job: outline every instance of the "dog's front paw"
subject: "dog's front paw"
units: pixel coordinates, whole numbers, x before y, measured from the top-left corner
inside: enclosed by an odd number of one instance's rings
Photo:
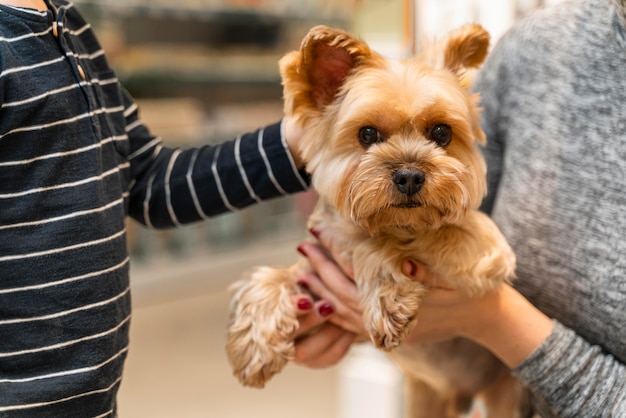
[[[294,357],[295,352],[294,339],[298,324],[296,312],[289,296],[294,292],[287,270],[268,268],[260,268],[253,275],[250,281],[237,284],[237,288],[231,304],[231,324],[228,331],[227,354],[233,373],[244,386],[262,388],[271,377],[281,371],[288,361]]]
[[[424,294],[424,287],[420,285],[418,286],[410,286],[402,292],[391,292],[385,295],[379,295],[378,304],[372,305],[365,309],[364,318],[369,327],[369,331],[372,342],[376,347],[386,351],[390,351],[401,344],[416,324],[418,308]]]

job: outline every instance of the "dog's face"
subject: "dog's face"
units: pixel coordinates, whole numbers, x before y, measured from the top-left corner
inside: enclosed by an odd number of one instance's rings
[[[285,56],[280,63],[284,86],[285,112],[297,116],[306,131],[301,142],[301,153],[312,176],[314,188],[343,214],[373,234],[385,227],[422,228],[460,222],[467,210],[477,208],[486,192],[485,165],[476,143],[484,143],[484,135],[480,129],[477,99],[467,91],[463,79],[466,70],[480,65],[487,54],[489,35],[478,25],[468,25],[451,34],[443,43],[415,58],[401,61],[389,60],[370,50],[367,45],[344,32],[320,26],[312,29],[302,43],[301,49]]]

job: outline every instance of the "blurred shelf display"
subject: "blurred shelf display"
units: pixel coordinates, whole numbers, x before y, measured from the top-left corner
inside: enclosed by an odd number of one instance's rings
[[[357,0],[339,2],[326,0],[75,0],[95,27],[104,48],[121,81],[135,97],[193,96],[209,102],[221,101],[280,100],[281,90],[277,62],[285,52],[298,47],[301,39],[311,26],[321,23],[346,28],[354,11]]]
[[[198,19],[234,15],[254,15],[277,16],[283,18],[292,18],[296,17],[310,18],[311,16],[342,19],[349,18],[359,0],[334,1],[330,0],[76,0],[76,4],[86,4],[108,10],[113,13],[122,13],[134,14],[141,13],[175,15],[181,16],[192,13]]]
[[[75,0],[77,6],[94,28],[112,66],[123,84],[138,102],[142,119],[155,135],[161,137],[168,146],[185,148],[221,142],[279,120],[282,116],[282,90],[277,62],[287,51],[297,48],[302,38],[312,25],[320,24],[347,27],[354,7],[355,1],[272,0],[175,0]],[[167,254],[175,259],[205,251],[217,252],[232,249],[262,237],[279,235],[284,231],[305,230],[306,216],[314,199],[310,192],[271,201],[171,231],[152,231],[139,228],[132,221],[128,226],[128,246],[135,259],[149,262]]]

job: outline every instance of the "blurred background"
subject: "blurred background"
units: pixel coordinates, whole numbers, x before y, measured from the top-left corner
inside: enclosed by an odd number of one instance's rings
[[[316,198],[311,192],[274,200],[198,224],[169,231],[149,231],[129,221],[129,247],[132,258],[131,276],[134,310],[131,331],[131,348],[119,397],[119,414],[125,418],[145,417],[366,418],[399,418],[402,414],[402,379],[395,367],[368,345],[355,346],[342,364],[325,370],[310,370],[291,364],[262,390],[242,388],[231,374],[224,351],[228,306],[227,286],[257,265],[289,265],[297,259],[296,246],[306,235],[306,218]],[[141,118],[171,147],[189,147],[222,142],[282,118],[281,90],[277,61],[285,52],[295,49],[311,26],[324,24],[348,30],[365,40],[375,49],[393,59],[412,56],[425,40],[439,37],[460,24],[478,21],[490,31],[494,42],[518,19],[552,0],[89,0],[73,0],[95,28],[118,76],[140,105]]]

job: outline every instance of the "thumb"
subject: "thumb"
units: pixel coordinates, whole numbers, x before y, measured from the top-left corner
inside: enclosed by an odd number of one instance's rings
[[[410,259],[405,259],[402,263],[402,271],[410,280],[420,282],[425,285],[431,284],[432,275],[426,267],[422,264],[414,260]]]

